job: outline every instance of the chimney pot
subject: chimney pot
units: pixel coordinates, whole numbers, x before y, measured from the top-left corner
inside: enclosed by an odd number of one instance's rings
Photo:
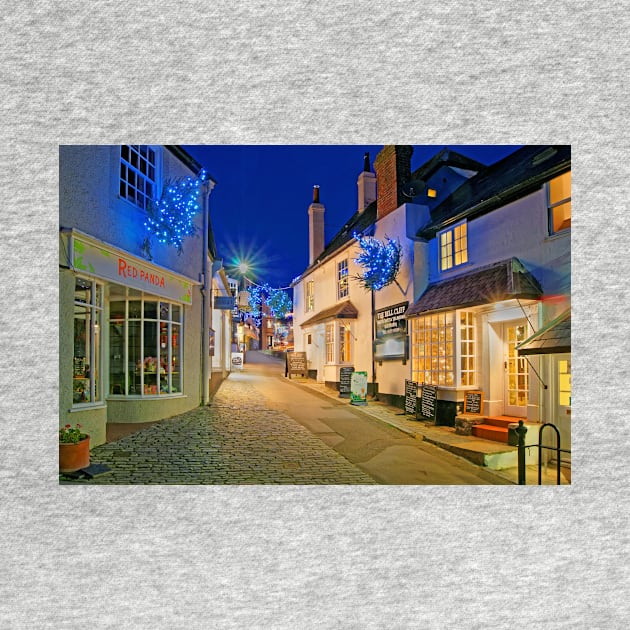
[[[319,203],[319,187],[318,185],[314,185],[313,190],[313,203]]]

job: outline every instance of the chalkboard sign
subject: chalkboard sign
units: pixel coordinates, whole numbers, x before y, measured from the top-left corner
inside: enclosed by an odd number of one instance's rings
[[[436,419],[437,393],[437,386],[423,384],[422,387],[419,415],[427,419]]]
[[[354,367],[353,366],[349,367],[340,367],[340,382],[339,395],[346,398],[350,397],[351,391],[351,381],[352,375],[354,371]]]
[[[291,352],[286,354],[288,365],[288,375],[290,379],[292,374],[301,374],[306,377],[307,372],[306,352]]]
[[[469,414],[482,414],[482,391],[469,391],[464,393],[464,413]]]
[[[415,415],[417,407],[417,399],[418,385],[415,381],[405,380],[405,413],[407,413]]]

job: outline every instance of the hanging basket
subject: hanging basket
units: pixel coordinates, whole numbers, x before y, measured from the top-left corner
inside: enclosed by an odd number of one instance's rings
[[[75,472],[90,465],[90,437],[87,436],[77,443],[59,443],[59,473],[68,473]]]

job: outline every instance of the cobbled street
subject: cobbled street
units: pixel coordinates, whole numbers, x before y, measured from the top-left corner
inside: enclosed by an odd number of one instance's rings
[[[375,484],[374,480],[281,411],[270,408],[252,384],[246,373],[235,373],[223,382],[211,404],[163,421],[117,441],[94,448],[91,453],[91,462],[105,464],[112,471],[89,480],[79,480],[74,483],[92,484]]]

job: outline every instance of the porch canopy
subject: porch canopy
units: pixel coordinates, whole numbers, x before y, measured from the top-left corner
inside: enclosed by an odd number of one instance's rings
[[[358,316],[358,311],[354,305],[349,301],[345,301],[332,307],[323,310],[311,318],[302,323],[301,326],[305,327],[320,323],[328,320],[337,319],[356,319]]]
[[[515,347],[520,356],[529,355],[563,353],[571,353],[571,313],[569,309],[540,329],[527,339]]]
[[[494,303],[510,299],[539,299],[542,295],[542,290],[538,282],[517,258],[511,258],[450,279],[430,284],[418,300],[406,312],[407,318],[419,315],[426,312],[450,308],[462,308]]]

